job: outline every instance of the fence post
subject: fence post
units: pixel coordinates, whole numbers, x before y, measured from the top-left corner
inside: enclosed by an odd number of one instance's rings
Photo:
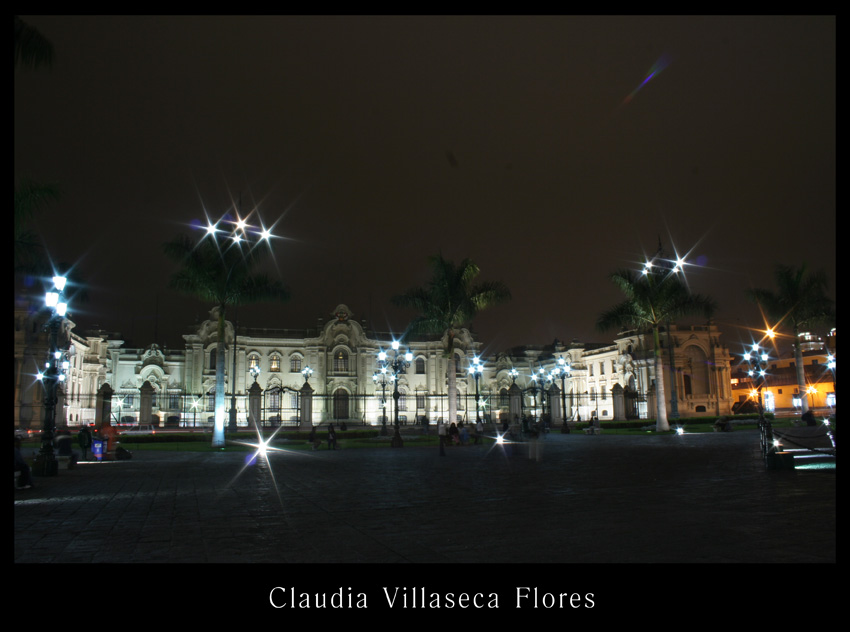
[[[312,429],[312,405],[313,389],[306,380],[300,391],[300,405],[301,403],[299,430],[304,430],[308,431]]]

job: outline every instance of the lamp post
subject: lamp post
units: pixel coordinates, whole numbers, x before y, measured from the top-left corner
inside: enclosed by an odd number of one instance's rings
[[[807,393],[811,398],[811,409],[813,413],[816,407],[815,404],[815,396],[817,393],[817,388],[813,385],[809,385],[807,388]]]
[[[239,216],[236,221],[230,219],[220,221],[216,224],[208,222],[205,228],[206,233],[202,239],[210,239],[214,241],[225,266],[220,287],[226,288],[225,293],[231,296],[218,296],[219,308],[223,310],[226,304],[231,304],[235,271],[240,266],[245,265],[254,250],[264,241],[269,242],[272,236],[271,232],[264,227],[251,226]],[[213,447],[224,448],[225,414],[225,362],[224,353],[225,349],[224,332],[221,332],[218,339],[215,393],[215,405],[213,439]],[[235,364],[234,364],[229,422],[230,430],[235,430],[236,424],[235,397]],[[233,354],[235,363],[236,345],[236,330],[234,326]],[[236,255],[224,256],[233,248],[237,249]],[[221,227],[225,223],[232,224],[231,230]]]
[[[386,426],[387,419],[386,412],[386,388],[390,380],[390,376],[388,375],[386,366],[382,366],[380,370],[373,373],[372,379],[376,386],[381,386],[381,435],[387,435],[388,433]]]
[[[670,418],[675,419],[679,418],[677,390],[677,375],[675,363],[675,357],[671,332],[671,320],[668,318],[665,325],[670,367]],[[660,267],[671,274],[677,274],[683,271],[687,262],[684,258],[678,257],[674,260],[666,259],[659,237],[659,247],[656,256],[660,263]],[[645,264],[644,274],[648,274],[654,264],[650,261]]]
[[[59,383],[64,380],[64,372],[60,369],[65,353],[60,350],[58,340],[59,332],[67,310],[67,303],[64,298],[63,292],[67,279],[62,276],[53,276],[53,289],[45,294],[45,306],[50,309],[50,316],[44,328],[48,333],[48,358],[44,372],[37,376],[45,388],[44,415],[41,449],[33,465],[33,473],[44,476],[54,476],[58,474],[58,466],[53,449],[53,442],[55,427],[55,411],[57,400],[57,388]]]
[[[195,396],[189,396],[194,398],[193,399],[191,406],[193,410],[193,428],[197,427],[196,426],[197,416],[197,412],[198,404],[200,400],[199,398],[197,399],[193,397]]]
[[[393,356],[391,359],[382,349],[378,355],[379,368],[383,369],[389,369],[391,373],[390,378],[393,384],[394,416],[395,433],[392,440],[392,447],[403,447],[403,442],[400,434],[399,413],[399,402],[400,394],[398,388],[398,375],[406,371],[413,359],[412,353],[408,350],[403,356],[399,350],[400,345],[398,341],[393,341],[391,346],[393,351]]]
[[[760,427],[765,424],[762,391],[766,378],[766,368],[769,357],[767,353],[762,351],[758,343],[753,343],[751,351],[744,354],[743,358],[749,365],[748,375],[754,385],[754,391],[757,397]]]
[[[541,421],[546,414],[545,409],[545,383],[553,379],[551,375],[546,374],[544,369],[541,367],[538,373],[534,373],[531,375],[532,385],[530,389],[535,400],[535,414],[536,416],[537,400],[537,393],[540,389],[541,397],[541,413],[540,417]]]
[[[238,317],[238,306],[235,311],[234,326],[234,333],[232,349],[232,367],[231,388],[231,406],[229,412],[229,422],[228,431],[235,432],[237,428],[236,388],[237,353],[237,339]]]
[[[552,373],[555,378],[560,378],[561,382],[562,419],[562,433],[568,434],[570,431],[567,419],[566,400],[566,379],[570,374],[571,369],[570,365],[563,357],[559,357],[557,366],[554,368]]]
[[[123,406],[123,398],[118,397],[115,404],[116,410],[115,414],[116,420],[116,425],[121,426],[121,409]]]
[[[479,380],[483,371],[483,367],[478,356],[473,356],[473,363],[468,370],[469,374],[473,376],[475,381],[475,385],[476,393],[475,391],[476,403],[476,425],[480,424],[480,403]]]

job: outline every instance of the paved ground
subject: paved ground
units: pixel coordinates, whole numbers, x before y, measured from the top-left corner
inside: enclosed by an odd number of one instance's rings
[[[540,461],[529,459],[524,446],[515,446],[511,454],[481,446],[449,448],[443,458],[436,447],[418,447],[410,440],[403,449],[353,449],[334,451],[272,453],[270,468],[265,462],[245,466],[246,453],[135,452],[132,461],[81,465],[51,478],[35,478],[35,489],[14,492],[15,562],[110,563],[162,562],[475,563],[819,562],[836,563],[836,470],[766,470],[759,454],[756,430],[678,436],[548,435]]]

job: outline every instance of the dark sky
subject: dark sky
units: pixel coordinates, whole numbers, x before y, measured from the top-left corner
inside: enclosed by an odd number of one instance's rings
[[[835,297],[835,17],[113,17],[21,16],[55,44],[56,58],[53,68],[15,72],[15,174],[61,185],[62,198],[39,216],[38,227],[53,258],[73,262],[89,286],[89,303],[71,306],[78,332],[96,323],[145,346],[154,340],[175,348],[209,307],[165,288],[174,266],[160,246],[195,219],[221,216],[240,196],[243,212],[255,207],[277,235],[274,272],[292,289],[292,302],[240,310],[240,326],[310,327],[343,302],[378,330],[402,330],[412,313],[391,307],[390,296],[428,280],[427,256],[438,252],[455,261],[468,256],[481,266],[481,280],[502,280],[513,292],[513,301],[483,314],[474,323],[488,351],[561,339],[611,340],[593,329],[598,313],[622,299],[607,277],[616,268],[639,265],[662,238],[668,252],[688,253],[690,287],[716,299],[729,346],[763,323],[757,308],[744,298],[747,287],[772,287],[775,263],[825,268]]]

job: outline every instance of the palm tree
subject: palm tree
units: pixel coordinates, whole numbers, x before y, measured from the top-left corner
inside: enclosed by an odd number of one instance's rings
[[[509,300],[511,296],[507,287],[500,282],[484,282],[473,285],[474,280],[480,273],[479,267],[470,259],[464,259],[459,266],[443,258],[441,254],[428,258],[432,271],[432,278],[427,286],[413,288],[392,298],[393,303],[401,307],[412,307],[419,313],[410,323],[405,334],[442,334],[444,345],[444,355],[448,360],[448,387],[450,424],[457,416],[457,397],[456,374],[453,360],[456,337],[461,327],[471,322],[479,311]]]
[[[14,205],[14,263],[16,272],[29,273],[35,273],[37,268],[44,265],[45,255],[43,246],[37,235],[30,227],[31,222],[36,212],[42,209],[59,197],[58,187],[53,184],[40,184],[28,179],[22,179],[15,190]]]
[[[751,289],[747,293],[751,300],[757,302],[770,317],[780,326],[790,329],[792,333],[798,386],[803,414],[809,409],[805,394],[807,390],[799,334],[814,326],[833,322],[835,318],[834,302],[825,295],[828,281],[825,271],[808,272],[807,266],[804,262],[799,268],[778,264],[775,269],[776,292],[763,289]]]
[[[217,331],[215,409],[215,419],[212,446],[221,448],[224,443],[224,401],[226,307],[268,301],[287,301],[291,293],[280,281],[269,279],[267,275],[252,272],[270,250],[259,249],[259,244],[245,246],[230,240],[224,244],[213,235],[208,235],[199,244],[182,233],[164,245],[164,252],[170,258],[182,264],[182,268],[173,274],[168,284],[171,288],[209,303],[213,303],[217,312]],[[230,378],[235,385],[235,375]]]
[[[54,49],[52,43],[36,29],[24,22],[18,15],[14,16],[15,24],[15,47],[14,68],[20,66],[34,69],[40,66],[51,66],[54,58]]]
[[[690,293],[687,286],[675,272],[654,267],[639,275],[630,270],[619,270],[613,273],[610,278],[626,296],[626,300],[603,312],[597,319],[597,327],[601,332],[616,327],[636,330],[641,333],[652,333],[654,344],[654,362],[657,412],[656,431],[669,431],[663,374],[663,362],[659,332],[661,327],[673,320],[684,316],[701,312],[708,318],[717,308],[712,298]]]
[[[15,240],[14,244],[15,272],[34,274],[39,265],[44,266],[44,249],[34,232],[28,227],[36,212],[59,197],[58,187],[54,184],[41,184],[28,179],[22,179],[15,188],[14,219]],[[14,68],[36,69],[41,66],[51,67],[54,57],[53,44],[36,29],[15,15],[15,39]]]

